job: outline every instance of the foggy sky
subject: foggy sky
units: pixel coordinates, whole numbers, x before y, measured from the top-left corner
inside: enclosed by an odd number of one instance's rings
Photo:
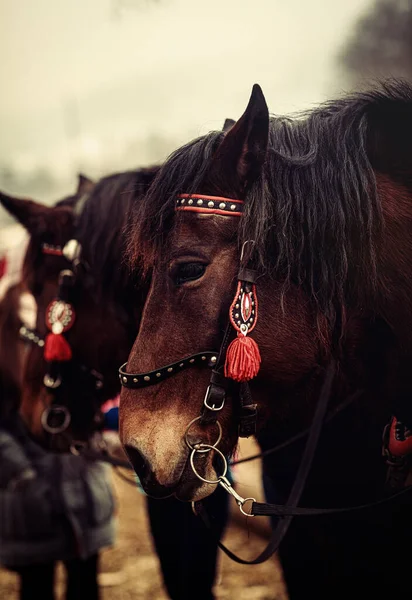
[[[371,0],[153,0],[117,0],[118,5],[125,4],[124,10],[113,11],[116,0],[0,0],[0,131],[0,164],[9,163],[24,169],[37,164],[46,164],[52,169],[63,172],[79,147],[92,160],[120,153],[126,141],[147,136],[152,133],[170,137],[180,142],[215,128],[220,128],[225,117],[238,118],[245,108],[253,82],[261,83],[271,112],[284,113],[311,106],[346,88],[334,59],[358,18],[371,5]]]

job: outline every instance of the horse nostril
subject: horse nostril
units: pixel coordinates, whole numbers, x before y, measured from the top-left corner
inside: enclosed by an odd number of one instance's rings
[[[166,498],[172,495],[173,491],[173,486],[169,487],[167,485],[163,485],[158,482],[155,475],[152,470],[150,464],[144,456],[133,446],[125,444],[124,449],[134,469],[140,480],[140,482],[146,493],[150,496],[156,498]]]
[[[129,445],[125,445],[124,448],[127,455],[137,475],[139,476],[140,480],[144,480],[147,475],[148,475],[149,471],[147,462],[140,452],[134,447]]]
[[[187,433],[185,437],[186,442],[189,447],[191,450],[196,446],[204,441],[201,435],[196,433]]]

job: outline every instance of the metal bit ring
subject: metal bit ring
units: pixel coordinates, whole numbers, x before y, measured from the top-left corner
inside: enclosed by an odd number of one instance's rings
[[[248,517],[255,517],[255,515],[250,512],[251,513],[246,512],[244,509],[244,507],[245,503],[249,501],[253,503],[254,502],[256,502],[256,499],[251,497],[249,497],[242,500],[244,501],[238,504],[239,509],[242,514]],[[252,510],[252,505],[251,508],[250,510]]]
[[[209,450],[213,450],[219,454],[222,459],[224,465],[224,469],[222,474],[220,475],[218,479],[214,480],[210,480],[206,479],[199,474],[196,469],[194,463],[194,457],[197,452],[201,453],[202,451],[195,447],[193,449],[190,456],[190,464],[194,473],[198,479],[206,483],[211,484],[219,484],[220,480],[220,477],[225,477],[228,467],[226,458],[222,452],[216,447],[209,444],[205,444],[201,443],[202,444],[198,444],[199,448],[208,448]]]
[[[51,434],[58,434],[63,432],[67,429],[69,425],[71,420],[71,416],[69,410],[63,405],[53,405],[48,407],[42,412],[41,419],[41,423],[45,431]],[[62,415],[63,419],[62,425],[57,426],[49,425],[48,420],[49,416],[54,413],[58,415]]]
[[[199,445],[206,446],[211,446],[204,449],[197,449],[198,444],[194,445],[191,444],[187,437],[187,435],[190,429],[195,422],[199,421],[203,417],[199,416],[192,420],[188,425],[185,431],[184,435],[184,439],[186,444],[191,451],[196,450],[200,453],[205,453],[210,452],[210,450],[218,445],[222,438],[222,428],[219,422],[215,421],[219,431],[217,440],[213,445],[205,444],[201,444]]]

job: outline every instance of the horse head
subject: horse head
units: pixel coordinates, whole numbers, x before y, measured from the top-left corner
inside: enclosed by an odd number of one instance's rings
[[[333,396],[336,402],[356,386],[366,386],[381,398],[385,369],[370,366],[393,342],[393,332],[409,346],[408,334],[401,322],[408,322],[410,311],[410,280],[406,277],[410,218],[410,119],[411,91],[407,85],[394,84],[368,94],[359,94],[328,103],[297,119],[270,118],[261,87],[255,86],[243,117],[222,132],[212,132],[176,150],[163,165],[136,214],[128,245],[132,263],[152,272],[152,282],[137,338],[126,366],[121,369],[124,388],[121,395],[120,426],[122,440],[147,492],[156,496],[175,495],[184,500],[198,499],[211,493],[223,469],[221,453],[229,457],[237,444],[240,417],[245,411],[241,387],[250,379],[249,413],[256,411],[257,431],[269,428],[274,437],[281,431],[292,433],[309,425],[325,369],[332,356],[339,362]]]
[[[225,402],[216,422],[205,424],[198,418],[205,406],[205,395],[210,379],[210,369],[205,368],[211,351],[218,353],[229,318],[230,306],[235,328],[240,325],[242,300],[237,282],[243,246],[243,266],[248,266],[257,235],[270,226],[271,214],[261,215],[254,224],[252,237],[244,230],[243,219],[251,220],[256,209],[256,189],[261,183],[261,173],[268,155],[269,114],[260,86],[254,86],[246,111],[236,123],[232,122],[225,132],[214,132],[179,149],[164,164],[141,206],[141,212],[137,214],[130,244],[132,256],[145,268],[153,270],[152,281],[139,332],[122,378],[135,387],[131,373],[142,373],[143,387],[137,390],[124,388],[121,395],[120,427],[122,440],[147,493],[157,496],[175,494],[183,500],[200,498],[212,492],[215,486],[198,480],[189,464],[192,448],[198,443],[214,445],[226,456],[233,452],[238,439],[239,383],[231,380],[227,386]],[[250,387],[257,403],[267,382],[275,379],[274,395],[301,379],[315,367],[319,358],[319,346],[316,327],[310,307],[297,286],[289,285],[287,303],[282,304],[282,285],[270,286],[271,276],[262,269],[258,273],[257,298],[246,295],[246,321],[254,326],[250,336],[260,348],[261,362],[258,381]],[[215,481],[222,468],[214,453],[205,451],[195,456],[197,472],[206,480]],[[258,415],[261,424],[268,416],[268,406],[262,405]],[[197,353],[201,364],[195,359],[179,360]],[[194,366],[186,370],[182,366],[191,360]],[[173,371],[173,377],[167,377],[167,370]],[[160,365],[172,365],[165,371]],[[223,364],[217,367],[223,376]],[[150,376],[156,385],[148,385]]]
[[[37,312],[35,332],[23,327],[23,334],[32,344],[24,380],[22,414],[37,435],[44,438],[46,426],[49,441],[60,449],[65,449],[73,440],[83,442],[101,425],[101,404],[118,394],[119,386],[116,367],[125,360],[136,335],[146,289],[144,282],[137,283],[122,263],[123,244],[121,234],[128,220],[135,201],[139,199],[152,180],[156,170],[152,168],[111,175],[94,184],[81,176],[78,193],[50,208],[31,202],[21,205],[21,201],[7,198],[7,207],[18,205],[20,221],[29,229],[30,241],[25,259],[24,280],[36,299]],[[33,225],[25,211],[35,210],[44,222],[40,231],[36,220]]]
[[[78,208],[93,188],[94,183],[80,174],[76,192],[53,206],[46,206],[32,200],[15,198],[1,193],[0,199],[3,205],[23,226],[29,234],[29,239],[23,262],[19,287],[22,288],[17,299],[19,304],[27,298],[35,298],[29,320],[20,318],[20,334],[29,344],[19,367],[23,375],[21,379],[21,414],[35,435],[40,439],[45,439],[49,432],[66,429],[71,419],[70,428],[79,436],[84,435],[83,425],[88,419],[87,403],[84,408],[85,416],[76,415],[76,395],[71,384],[71,360],[59,363],[59,357],[47,356],[46,343],[51,332],[50,312],[64,310],[64,305],[73,302],[74,285],[70,292],[66,289],[64,301],[61,297],[63,280],[75,279],[73,261],[69,242],[75,238]],[[51,406],[62,407],[46,418]],[[65,383],[60,391],[54,384],[65,379]],[[56,447],[65,446],[67,442],[60,438]],[[65,337],[66,333],[60,332],[61,338]],[[54,444],[57,438],[50,436]],[[57,374],[54,379],[51,371]]]

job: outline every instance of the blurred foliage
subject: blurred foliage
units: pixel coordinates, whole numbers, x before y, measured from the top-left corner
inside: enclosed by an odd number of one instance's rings
[[[390,77],[402,77],[412,81],[412,0],[377,0],[369,12],[359,20],[352,35],[340,55],[340,61],[343,65],[350,83],[355,84],[364,79],[380,79]]]

